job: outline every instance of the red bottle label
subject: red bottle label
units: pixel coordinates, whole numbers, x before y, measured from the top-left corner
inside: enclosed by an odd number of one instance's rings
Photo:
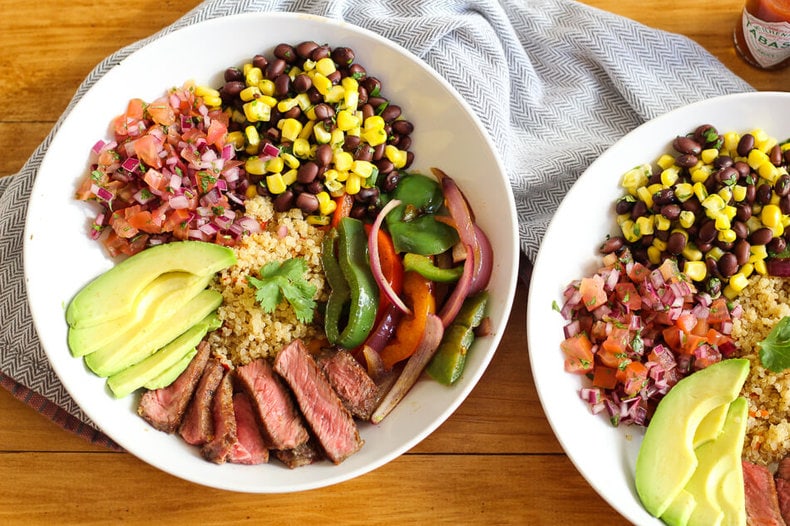
[[[767,22],[755,17],[744,9],[742,20],[744,39],[752,56],[759,65],[766,68],[779,64],[790,57],[790,22]]]

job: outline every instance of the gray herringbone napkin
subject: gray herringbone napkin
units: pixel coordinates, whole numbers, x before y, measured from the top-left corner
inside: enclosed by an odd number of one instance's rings
[[[341,19],[383,35],[413,52],[440,73],[472,104],[498,146],[513,187],[519,218],[522,249],[530,259],[534,257],[550,217],[569,187],[595,157],[616,140],[646,120],[684,104],[717,95],[751,90],[750,86],[732,74],[708,53],[686,38],[648,28],[631,21],[567,0],[373,0],[289,0],[229,1],[209,0],[157,35],[116,52],[99,64],[77,91],[72,105],[105,73],[139,47],[180,27],[217,16],[254,11],[301,11]],[[27,200],[39,164],[53,134],[49,136],[17,175],[0,180],[0,323],[0,378],[5,386],[30,389],[81,420],[87,421],[52,371],[35,335],[25,297],[22,267],[22,234]]]

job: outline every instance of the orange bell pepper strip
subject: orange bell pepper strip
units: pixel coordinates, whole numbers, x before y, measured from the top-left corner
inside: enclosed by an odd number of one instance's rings
[[[391,238],[386,231],[380,229],[378,232],[378,239],[379,257],[383,275],[396,294],[400,294],[403,288],[404,273],[404,269],[401,257],[396,252]],[[379,303],[376,320],[377,324],[391,303],[386,294],[381,293],[379,296]],[[369,236],[371,229],[371,225],[366,224],[364,227]]]
[[[424,333],[429,314],[434,314],[436,310],[436,303],[433,293],[433,283],[415,272],[406,271],[403,278],[403,286],[404,302],[412,309],[412,314],[404,317],[398,326],[392,340],[380,353],[385,368],[390,369],[397,363],[411,356],[416,350]]]
[[[335,198],[336,207],[331,220],[330,225],[331,228],[337,228],[342,218],[350,215],[353,204],[353,197],[346,193],[343,194]]]

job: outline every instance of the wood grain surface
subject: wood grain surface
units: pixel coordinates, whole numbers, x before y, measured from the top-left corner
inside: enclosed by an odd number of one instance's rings
[[[335,486],[296,494],[248,495],[209,489],[170,476],[125,453],[114,453],[90,444],[63,430],[0,388],[0,524],[229,523],[312,524],[330,523],[403,524],[622,524],[628,523],[591,489],[564,454],[546,420],[531,378],[525,323],[527,286],[520,284],[505,337],[488,371],[466,402],[445,424],[407,454],[365,476]],[[23,2],[4,0],[0,20],[0,92],[3,98],[0,128],[0,177],[16,173],[49,131],[67,105],[79,83],[99,61],[121,47],[149,35],[172,22],[199,3],[194,0],[162,0],[119,3],[102,0]],[[661,0],[585,0],[587,4],[625,16],[655,28],[682,33],[708,49],[737,74],[762,91],[790,89],[790,71],[762,72],[748,66],[735,55],[730,34],[743,4],[738,0],[701,1]]]

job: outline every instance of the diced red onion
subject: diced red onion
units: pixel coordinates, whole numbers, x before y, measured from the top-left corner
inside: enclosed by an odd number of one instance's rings
[[[176,209],[184,209],[190,207],[189,199],[184,195],[177,195],[170,198],[168,202],[171,208]]]
[[[97,155],[100,154],[103,148],[107,143],[106,142],[102,140],[98,140],[93,146],[91,150],[92,150],[93,153]]]
[[[268,156],[277,157],[280,153],[280,149],[271,143],[265,143],[263,147],[261,152],[264,156]]]
[[[216,224],[208,222],[200,226],[199,230],[209,236],[213,236],[217,234],[220,230]]]

